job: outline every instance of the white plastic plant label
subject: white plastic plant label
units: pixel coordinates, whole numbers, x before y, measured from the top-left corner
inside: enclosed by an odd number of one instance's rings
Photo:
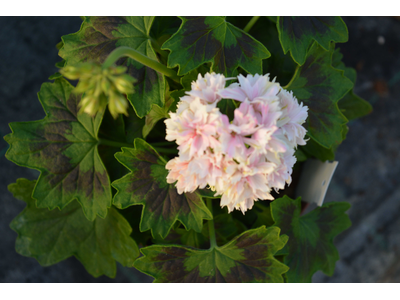
[[[336,168],[338,164],[338,161],[328,162],[322,162],[316,159],[308,159],[303,166],[298,186],[296,190],[296,197],[301,196],[303,201],[310,203],[315,203],[319,206],[322,206],[328,188],[332,177]]]

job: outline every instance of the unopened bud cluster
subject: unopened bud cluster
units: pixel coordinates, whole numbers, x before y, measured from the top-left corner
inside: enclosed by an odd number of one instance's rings
[[[178,143],[179,156],[169,161],[166,166],[169,171],[167,178],[168,183],[175,183],[179,193],[190,192],[207,187],[216,192],[216,196],[221,196],[221,206],[227,206],[230,213],[234,209],[240,209],[243,213],[252,207],[256,200],[274,199],[270,193],[272,189],[278,190],[291,183],[291,172],[296,159],[294,155],[297,145],[305,145],[306,129],[302,126],[308,115],[308,107],[298,103],[293,94],[280,87],[279,83],[269,80],[268,74],[263,76],[258,75],[238,76],[239,83],[234,83],[225,89],[226,78],[222,74],[208,73],[203,77],[199,74],[197,81],[192,82],[192,90],[179,100],[177,113],[170,113],[170,118],[166,120],[166,139]],[[221,101],[232,101],[232,99],[239,105],[234,111],[234,117],[232,121],[218,109],[217,103]]]
[[[77,66],[68,66],[63,68],[60,72],[67,78],[73,80],[80,79],[75,89],[75,93],[82,93],[83,95],[80,105],[80,112],[85,112],[92,116],[94,116],[97,112],[104,111],[107,104],[111,114],[115,119],[120,113],[127,115],[128,102],[125,95],[130,94],[134,92],[133,85],[136,79],[125,73],[127,68],[123,66],[113,66],[109,68],[104,68],[100,65],[95,63],[83,63]]]

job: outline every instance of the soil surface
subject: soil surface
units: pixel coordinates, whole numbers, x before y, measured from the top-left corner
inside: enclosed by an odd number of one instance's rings
[[[373,113],[361,119],[350,122],[347,138],[339,148],[336,157],[339,163],[324,201],[349,201],[353,206],[348,212],[353,224],[351,228],[336,238],[336,243],[341,259],[337,262],[335,274],[331,278],[318,271],[313,278],[313,282],[400,282],[400,191],[399,187],[400,175],[400,131],[397,123],[400,110],[400,19],[393,17],[343,17],[349,29],[349,42],[339,45],[344,56],[343,60],[347,66],[356,68],[358,75],[355,92],[373,105]],[[0,99],[4,100],[0,113],[0,137],[10,133],[8,122],[39,120],[45,116],[37,97],[41,84],[48,81],[48,76],[58,71],[54,64],[60,60],[55,47],[61,36],[78,31],[81,23],[80,17],[0,17],[0,55],[2,62],[0,69]],[[0,138],[0,230],[2,234],[0,246],[0,282],[152,282],[151,278],[133,269],[118,265],[117,278],[111,279],[105,276],[94,278],[87,273],[79,261],[73,257],[49,267],[42,267],[35,259],[22,256],[16,253],[14,248],[17,234],[8,227],[11,220],[23,210],[25,204],[13,198],[6,186],[20,178],[37,179],[39,172],[15,165],[4,157],[8,144]]]

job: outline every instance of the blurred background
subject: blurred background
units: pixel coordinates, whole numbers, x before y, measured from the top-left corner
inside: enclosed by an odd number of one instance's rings
[[[336,158],[339,163],[328,190],[325,201],[349,201],[353,206],[348,212],[353,225],[335,240],[341,259],[337,262],[334,275],[329,277],[318,271],[313,278],[313,282],[400,282],[400,192],[398,188],[400,181],[400,127],[397,123],[400,118],[400,17],[343,17],[349,29],[349,43],[339,44],[346,66],[356,68],[358,76],[354,92],[373,104],[373,113],[361,119],[350,122],[347,138],[339,148]],[[8,122],[41,120],[45,115],[37,97],[40,86],[58,69],[53,65],[60,60],[55,46],[63,35],[78,31],[82,22],[79,17],[0,17],[0,55],[2,59],[0,70],[0,97],[2,104],[0,111],[0,137],[10,133]],[[22,211],[25,205],[22,201],[14,199],[6,186],[19,178],[38,179],[38,171],[17,166],[4,157],[8,144],[0,138],[0,233],[0,282],[152,282],[151,278],[135,270],[118,266],[117,276],[113,279],[103,276],[95,278],[88,274],[78,260],[73,257],[49,267],[42,267],[35,259],[22,256],[16,253],[14,247],[17,234],[8,227],[11,220]]]

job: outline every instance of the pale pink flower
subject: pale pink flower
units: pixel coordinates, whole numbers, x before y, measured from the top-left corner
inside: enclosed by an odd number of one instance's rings
[[[247,149],[246,144],[247,136],[251,135],[258,130],[259,126],[254,109],[248,101],[242,102],[239,108],[235,109],[234,114],[234,120],[230,125],[228,118],[225,116],[222,117],[224,127],[220,132],[220,139],[223,151],[230,157],[239,157],[245,155],[246,149]]]
[[[277,101],[278,99],[277,95],[281,86],[277,83],[269,81],[269,74],[262,76],[257,74],[253,75],[248,75],[245,78],[241,73],[238,77],[239,83],[233,83],[227,88],[223,90],[218,93],[222,98],[228,98],[237,100],[241,102],[245,101],[247,99],[251,102],[270,102]]]
[[[192,90],[180,99],[176,113],[170,113],[170,119],[165,121],[167,129],[166,139],[178,143],[179,156],[169,161],[166,166],[169,171],[167,183],[175,183],[179,193],[192,192],[199,188],[209,188],[221,196],[221,206],[227,206],[229,211],[239,209],[244,213],[247,209],[251,209],[256,200],[274,200],[269,191],[282,189],[290,183],[293,166],[296,161],[294,154],[297,145],[305,145],[305,129],[302,125],[307,117],[307,107],[299,104],[294,96],[280,87],[279,83],[269,80],[269,75],[257,75],[238,76],[239,83],[235,83],[225,88],[226,79],[222,74],[208,73],[203,77],[199,75],[197,81],[192,82]],[[230,98],[241,102],[240,106],[234,110],[234,116],[231,123],[226,115],[222,114],[216,106],[222,98]]]
[[[285,135],[289,142],[292,147],[297,147],[297,145],[304,145],[307,143],[304,139],[306,133],[306,129],[302,125],[305,121],[308,115],[308,106],[303,106],[303,102],[299,104],[296,98],[293,93],[282,89],[279,94],[279,98],[282,108],[282,115],[278,121],[278,125],[283,134]]]
[[[267,174],[271,173],[274,169],[274,164],[266,162],[261,156],[257,159],[248,160],[246,163],[240,163],[238,164],[232,161],[226,169],[227,176],[226,177],[231,179],[226,181],[223,190],[217,190],[218,194],[222,194],[221,201],[221,206],[227,206],[230,213],[234,209],[239,209],[244,213],[247,209],[251,209],[254,203],[257,199],[264,200],[271,200],[275,199],[270,194],[270,187],[266,179]]]
[[[171,160],[166,164],[166,169],[170,171],[166,178],[167,182],[171,184],[177,182],[176,187],[179,194],[186,192],[192,192],[196,190],[198,186],[196,184],[197,182],[196,175],[188,172],[189,161],[182,161],[179,156]]]
[[[275,190],[277,193],[279,189],[284,189],[285,184],[286,182],[289,186],[290,185],[292,180],[291,175],[293,170],[292,169],[296,161],[296,157],[294,155],[294,149],[288,149],[288,151],[283,154],[280,159],[281,163],[277,165],[277,169],[273,172],[268,175],[268,181]]]
[[[225,76],[221,74],[217,74],[213,72],[211,73],[206,73],[203,78],[201,74],[198,74],[198,79],[192,82],[191,85],[192,90],[186,93],[193,97],[198,97],[203,104],[214,104],[213,107],[215,107],[217,103],[222,97],[217,93],[225,88],[226,81],[232,78],[225,78]]]
[[[189,108],[184,111],[179,115],[178,114],[170,113],[170,119],[165,120],[167,128],[166,131],[167,133],[166,138],[169,142],[175,140],[178,145],[179,153],[183,160],[188,160],[196,154],[201,156],[208,147],[215,148],[220,148],[220,143],[217,139],[217,132],[219,127],[221,127],[221,114],[217,108],[211,112],[207,112],[205,105],[201,104],[199,100],[195,99],[192,103],[191,101]]]

